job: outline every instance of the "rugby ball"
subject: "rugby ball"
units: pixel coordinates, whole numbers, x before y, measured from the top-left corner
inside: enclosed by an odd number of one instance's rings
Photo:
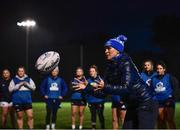
[[[49,51],[43,54],[38,58],[36,62],[35,67],[39,72],[44,73],[48,73],[50,72],[57,67],[60,61],[60,57],[59,53],[58,53],[54,51]]]

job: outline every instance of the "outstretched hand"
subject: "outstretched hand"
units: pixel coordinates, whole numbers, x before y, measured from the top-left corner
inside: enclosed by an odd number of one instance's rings
[[[78,90],[82,90],[86,88],[86,86],[87,85],[80,83],[75,86],[72,87],[77,91]]]
[[[84,77],[84,81],[82,81],[76,78],[73,78],[78,82],[74,82],[72,83],[73,85],[73,89],[77,90],[76,91],[85,89],[88,84],[88,82],[85,77],[84,75],[83,79]]]
[[[79,82],[76,84],[80,84],[78,83],[86,85],[88,84],[88,82],[85,77],[86,76],[83,76],[84,80],[85,81],[82,81],[76,78],[73,78],[77,81]]]
[[[104,82],[100,77],[100,81],[96,80],[94,81],[97,83],[97,87],[93,90],[96,91],[104,88]]]

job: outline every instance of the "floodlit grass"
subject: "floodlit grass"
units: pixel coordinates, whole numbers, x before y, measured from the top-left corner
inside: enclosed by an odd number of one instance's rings
[[[59,129],[71,129],[71,106],[69,102],[64,102],[63,104],[62,102],[62,107],[63,108],[59,109],[57,119],[56,128]],[[45,117],[46,113],[45,108],[45,104],[43,103],[33,103],[34,117],[34,126],[36,129],[40,129],[45,128]],[[112,128],[111,121],[111,103],[106,103],[105,106],[104,114],[105,116],[105,127],[109,129]],[[86,107],[85,114],[84,128],[91,128],[90,114],[89,109],[90,108]],[[180,128],[180,103],[177,103],[176,106],[176,113],[175,118],[176,120],[177,128]],[[8,118],[7,127],[10,128],[10,125],[9,120]],[[26,129],[27,127],[26,122],[24,122],[24,125]],[[98,123],[97,128],[99,128],[99,124]],[[79,124],[77,121],[77,125]],[[1,122],[1,118],[0,120]]]

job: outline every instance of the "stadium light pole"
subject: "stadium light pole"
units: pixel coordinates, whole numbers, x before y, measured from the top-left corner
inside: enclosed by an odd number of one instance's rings
[[[29,68],[28,64],[29,66],[29,34],[30,28],[35,26],[36,24],[37,23],[33,20],[25,20],[27,21],[17,22],[17,26],[24,27],[26,28],[26,69],[28,74],[28,68],[29,70],[28,66]]]

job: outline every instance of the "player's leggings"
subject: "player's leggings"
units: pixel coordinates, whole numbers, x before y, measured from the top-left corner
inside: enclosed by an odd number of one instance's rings
[[[47,105],[46,106],[46,113],[47,111],[46,120],[46,124],[50,124],[51,118],[52,116],[52,123],[56,123],[57,116],[57,112],[60,104],[60,100],[58,99],[50,99],[46,100]]]
[[[96,114],[98,114],[99,119],[101,127],[101,129],[104,129],[105,127],[104,114],[103,116],[104,108],[104,103],[91,103],[90,105],[89,103],[90,113],[91,111],[91,116],[92,128],[95,129],[96,127]]]
[[[46,108],[47,113],[46,118],[46,124],[50,124],[51,116],[52,114],[52,123],[56,123],[57,115],[58,108],[57,110],[57,108],[53,108],[51,109],[47,107]]]

